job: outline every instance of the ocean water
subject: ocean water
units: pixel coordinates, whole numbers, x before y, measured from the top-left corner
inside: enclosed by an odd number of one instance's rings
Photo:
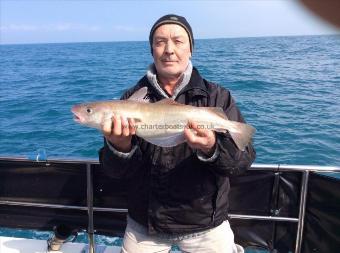
[[[193,55],[193,63],[205,78],[222,85],[230,90],[248,123],[253,125],[257,130],[254,141],[257,152],[256,163],[287,164],[340,165],[340,36],[304,36],[302,37],[275,37],[201,40],[197,40]],[[1,141],[0,148],[0,156],[27,156],[39,149],[45,149],[48,158],[87,158],[96,159],[98,150],[102,144],[102,137],[97,130],[84,127],[74,123],[70,109],[73,104],[89,101],[118,98],[127,88],[132,86],[145,74],[147,67],[152,61],[148,42],[113,42],[108,43],[39,44],[29,45],[1,45],[0,72],[0,117],[1,121],[0,130]]]
[[[196,40],[193,56],[193,63],[205,78],[230,89],[247,122],[257,129],[254,142],[257,153],[256,163],[326,165],[340,166],[340,36],[302,36],[300,37],[274,37]],[[0,156],[28,156],[40,149],[45,150],[48,158],[83,158],[97,159],[97,151],[102,145],[102,136],[97,130],[84,127],[75,123],[70,108],[77,103],[99,100],[117,99],[127,88],[132,86],[145,74],[147,67],[152,61],[148,42],[114,42],[108,43],[33,44],[29,45],[0,45]]]

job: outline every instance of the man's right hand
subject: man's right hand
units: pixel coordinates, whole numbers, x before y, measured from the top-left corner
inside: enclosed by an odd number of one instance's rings
[[[131,151],[132,145],[131,143],[132,135],[136,134],[136,132],[135,123],[133,119],[127,119],[119,115],[114,115],[112,119],[113,120],[106,120],[102,125],[102,131],[105,137],[113,146],[116,150],[122,152],[127,153]]]

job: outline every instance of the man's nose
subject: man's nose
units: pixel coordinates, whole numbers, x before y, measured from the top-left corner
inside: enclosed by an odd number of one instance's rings
[[[173,54],[174,52],[174,46],[172,42],[170,41],[171,42],[167,42],[165,48],[165,53],[169,54]]]

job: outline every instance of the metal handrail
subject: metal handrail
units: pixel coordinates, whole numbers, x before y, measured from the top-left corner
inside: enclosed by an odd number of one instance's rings
[[[300,165],[278,164],[261,164],[255,163],[251,166],[250,170],[265,170],[283,172],[301,172],[305,171],[318,172],[340,172],[340,166],[331,166],[309,165]],[[80,164],[78,163],[84,164],[99,165],[99,160],[78,158],[70,159],[66,159],[54,158],[46,160],[38,161],[33,161],[25,157],[12,157],[0,156],[0,160],[11,161],[25,161],[41,163],[60,163],[58,162],[73,164]]]
[[[230,219],[248,219],[277,221],[290,222],[298,222],[295,253],[300,253],[301,249],[304,226],[304,221],[308,188],[309,174],[311,172],[340,172],[340,167],[334,166],[297,165],[266,164],[253,164],[250,169],[252,171],[258,171],[291,172],[301,172],[303,173],[301,185],[299,215],[297,218],[293,217],[267,216],[249,215],[229,214]],[[82,164],[86,165],[87,173],[87,206],[72,206],[53,204],[36,203],[15,201],[0,201],[0,205],[8,205],[25,206],[49,208],[64,209],[74,209],[88,211],[88,233],[90,242],[89,249],[91,253],[95,253],[95,250],[93,238],[94,233],[93,220],[93,211],[127,213],[127,209],[117,208],[111,208],[93,207],[92,169],[94,164],[98,166],[99,162],[95,160],[79,160],[75,159],[61,160],[49,160],[45,161],[33,161],[37,163],[47,163],[45,164],[64,162],[62,163]],[[0,157],[0,160],[21,161],[31,161],[26,158],[20,157]]]
[[[302,172],[306,171],[315,172],[340,172],[340,167],[338,166],[328,166],[308,165],[297,165],[277,164],[253,164],[250,169],[251,170],[267,170],[281,172]]]

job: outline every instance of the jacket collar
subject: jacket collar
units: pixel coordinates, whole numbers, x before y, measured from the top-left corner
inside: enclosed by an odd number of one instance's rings
[[[185,86],[178,95],[179,96],[184,93],[188,93],[192,96],[190,97],[197,96],[203,96],[208,97],[209,95],[209,93],[205,83],[205,81],[201,76],[198,71],[195,67],[193,67],[192,74],[189,82],[188,85]]]
[[[205,83],[205,81],[201,76],[198,71],[195,67],[193,67],[191,75],[191,77],[188,84],[177,94],[176,98],[177,98],[183,94],[186,93],[192,97],[197,96],[201,96],[208,97],[209,93]],[[159,100],[164,98],[164,95],[161,95],[161,94],[157,88],[151,83],[149,79],[146,74],[142,79],[141,81],[145,83],[149,88],[149,93],[155,94],[158,99]]]
[[[189,59],[189,62],[183,74],[182,75],[182,79],[180,83],[175,87],[174,93],[172,96],[167,93],[161,86],[158,81],[156,68],[154,63],[150,65],[147,71],[146,76],[148,80],[148,81],[155,89],[159,94],[166,98],[169,98],[176,99],[177,96],[181,91],[189,82],[192,75],[192,71],[193,67],[191,62]]]

